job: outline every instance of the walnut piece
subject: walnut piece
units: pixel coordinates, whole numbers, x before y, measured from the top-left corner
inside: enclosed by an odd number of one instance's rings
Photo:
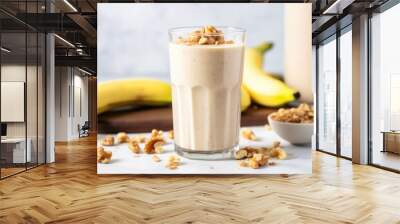
[[[285,109],[282,108],[275,112],[270,115],[273,120],[285,122],[298,123],[313,123],[314,116],[314,112],[312,107],[307,104],[302,103],[304,104],[300,104],[297,108],[293,108]]]
[[[97,147],[97,162],[100,163],[109,163],[111,161],[112,153],[111,151],[106,151],[102,146],[98,146],[100,147]]]
[[[160,162],[161,160],[158,156],[154,155],[153,154],[152,159],[154,162]]]
[[[119,132],[116,137],[116,141],[119,143],[125,143],[129,141],[129,136],[124,132]]]
[[[235,157],[237,160],[241,160],[242,159],[247,158],[247,150],[245,149],[241,149],[239,150],[235,153]]]
[[[279,141],[276,141],[272,143],[272,147],[253,147],[249,146],[239,149],[235,154],[235,158],[242,161],[238,164],[242,167],[250,167],[256,169],[257,169],[261,167],[271,165],[275,165],[275,162],[269,162],[269,158],[277,158],[281,160],[286,158],[288,156],[287,155],[286,151],[281,148],[280,143]]]
[[[178,156],[174,155],[170,155],[168,158],[166,165],[166,167],[170,169],[174,169],[178,168],[178,167],[180,164],[180,158]]]
[[[148,154],[152,154],[156,152],[156,147],[159,147],[166,143],[165,142],[163,138],[159,136],[156,136],[152,137],[145,143],[144,148],[144,152]]]
[[[155,129],[153,129],[151,133],[151,138],[155,137],[159,137],[163,138],[163,131]]]
[[[134,141],[138,143],[145,143],[146,141],[146,137],[143,135],[136,135],[129,139],[129,141]]]
[[[244,160],[240,161],[239,165],[242,167],[248,167],[249,166],[248,161]]]
[[[141,149],[138,142],[134,141],[130,141],[129,143],[128,141],[128,147],[133,153],[138,154],[140,153]]]
[[[270,156],[276,158],[277,158],[281,160],[285,159],[287,156],[286,150],[285,152],[282,148],[278,147],[277,148],[273,148],[271,151]]]
[[[174,132],[175,131],[171,130],[169,131],[168,132],[168,136],[172,141],[174,138]]]
[[[180,37],[179,36],[175,42],[175,43],[180,44],[189,45],[187,46],[196,45],[215,45],[230,44],[234,44],[234,40],[225,40],[224,35],[224,33],[213,26],[210,25],[202,27],[200,30],[196,30],[190,33],[187,38]]]
[[[258,169],[260,166],[258,162],[254,160],[250,159],[248,162],[248,166],[254,169]]]
[[[246,128],[244,129],[243,129],[241,133],[243,138],[247,139],[248,140],[253,140],[253,141],[257,139],[256,135],[254,133],[251,129]]]
[[[106,146],[110,146],[114,145],[114,137],[110,135],[108,135],[101,141],[101,145]]]
[[[254,169],[258,169],[259,168],[267,165],[269,157],[266,155],[259,153],[255,153],[252,158],[250,158],[248,162],[248,166]]]
[[[162,141],[158,141],[160,142],[156,142],[154,145],[155,151],[155,153],[159,154],[163,153],[164,150],[163,145],[166,143]]]
[[[250,158],[256,153],[264,153],[265,149],[258,147],[254,147],[248,146],[240,149],[235,153],[235,158],[239,160],[241,159]]]

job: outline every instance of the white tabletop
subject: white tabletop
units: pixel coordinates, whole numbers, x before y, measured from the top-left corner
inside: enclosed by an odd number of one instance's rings
[[[3,138],[1,139],[1,143],[15,143],[13,144],[17,143],[20,143],[25,141],[25,138],[10,138],[6,137],[8,138]]]
[[[182,164],[177,169],[172,170],[165,167],[166,160],[170,154],[175,154],[172,140],[168,140],[167,144],[164,147],[164,152],[161,154],[156,154],[162,161],[158,163],[152,160],[152,155],[142,153],[135,155],[129,150],[127,144],[122,144],[114,146],[104,147],[107,150],[112,151],[112,161],[108,164],[104,164],[98,163],[97,168],[98,174],[311,174],[312,170],[311,151],[311,146],[294,146],[283,140],[272,131],[268,131],[263,127],[250,127],[259,139],[256,141],[250,141],[240,138],[240,146],[271,146],[273,141],[280,141],[283,148],[289,156],[284,160],[271,160],[276,162],[276,165],[269,166],[258,169],[254,169],[246,167],[240,167],[238,160],[221,160],[215,161],[193,160],[181,157]],[[100,141],[106,135],[98,135],[98,145]],[[138,134],[129,134],[130,137]],[[143,143],[140,147],[143,148]]]

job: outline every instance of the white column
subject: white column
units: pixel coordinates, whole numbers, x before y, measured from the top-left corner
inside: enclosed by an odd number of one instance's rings
[[[55,55],[54,50],[55,46],[54,39],[54,34],[47,34],[46,39],[46,50],[47,48],[46,57],[47,64],[46,71],[46,147],[46,163],[51,163],[55,161],[55,146],[54,142],[55,132],[55,68]]]
[[[368,164],[368,88],[368,15],[361,15],[360,17],[353,19],[352,28],[352,71],[353,75],[352,84],[352,93],[353,97],[352,104],[352,159],[354,163],[363,164]]]

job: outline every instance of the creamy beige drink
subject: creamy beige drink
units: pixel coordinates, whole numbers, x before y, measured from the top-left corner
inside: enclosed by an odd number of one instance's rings
[[[174,138],[177,152],[186,157],[198,159],[219,159],[231,157],[232,151],[238,146],[240,122],[240,88],[242,76],[244,48],[243,42],[239,39],[235,41],[226,41],[223,36],[227,31],[220,31],[214,28],[217,35],[212,36],[207,40],[203,39],[208,35],[193,38],[193,34],[187,39],[179,39],[170,43],[170,69],[172,86]]]

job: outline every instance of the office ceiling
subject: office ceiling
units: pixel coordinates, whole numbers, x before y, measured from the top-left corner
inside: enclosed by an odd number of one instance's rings
[[[92,71],[96,71],[97,7],[97,3],[118,3],[151,2],[183,2],[180,0],[46,0],[37,0],[33,1],[19,0],[1,0],[0,5],[0,23],[2,32],[16,33],[28,28],[42,32],[55,32],[60,38],[56,38],[56,64],[86,67]],[[366,9],[372,8],[382,4],[387,0],[282,0],[261,0],[245,1],[238,0],[229,2],[253,2],[284,3],[312,3],[313,13],[313,39],[322,34],[337,21],[342,18],[349,15],[354,15]],[[202,0],[198,1],[194,0],[193,2],[217,2],[212,0]]]

